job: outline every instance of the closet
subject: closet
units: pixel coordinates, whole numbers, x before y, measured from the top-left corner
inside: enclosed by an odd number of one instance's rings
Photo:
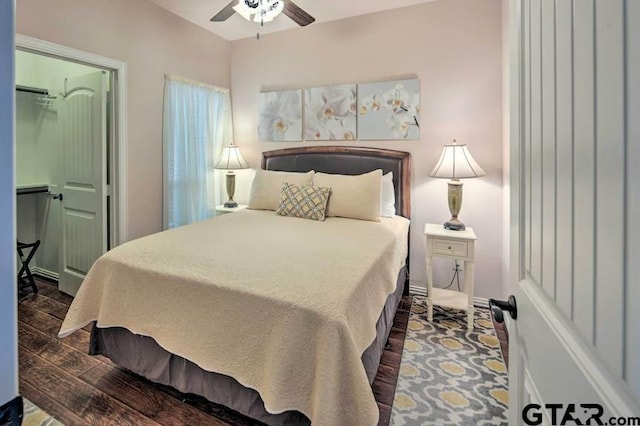
[[[60,290],[74,295],[86,272],[98,256],[108,249],[108,199],[107,146],[109,127],[109,98],[110,72],[100,69],[60,59],[18,50],[16,54],[16,154],[15,164],[17,240],[26,244],[40,240],[40,245],[30,264],[31,272],[60,282]]]

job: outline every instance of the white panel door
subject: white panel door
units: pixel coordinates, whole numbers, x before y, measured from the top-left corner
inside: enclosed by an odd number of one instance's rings
[[[59,120],[61,127],[60,185],[62,213],[61,263],[59,283],[59,290],[74,296],[95,260],[107,250],[107,205],[106,176],[107,170],[106,139],[107,123],[106,73],[96,72],[87,75],[66,79],[65,90],[60,111]]]
[[[636,300],[630,303],[629,296],[640,294],[640,281],[636,272],[640,261],[637,237],[639,211],[636,164],[630,164],[629,154],[639,152],[638,123],[640,119],[636,78],[640,61],[640,37],[632,37],[640,26],[640,9],[638,0],[510,0],[511,190],[511,250],[512,286],[517,306],[517,318],[509,323],[510,347],[510,424],[640,424],[639,325]]]

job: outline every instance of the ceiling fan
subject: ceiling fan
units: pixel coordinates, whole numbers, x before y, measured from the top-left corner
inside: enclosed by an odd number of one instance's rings
[[[315,18],[310,15],[290,0],[233,0],[226,6],[209,20],[213,22],[221,22],[226,20],[236,12],[248,20],[263,24],[272,20],[281,12],[290,18],[300,26],[305,26],[314,22]]]

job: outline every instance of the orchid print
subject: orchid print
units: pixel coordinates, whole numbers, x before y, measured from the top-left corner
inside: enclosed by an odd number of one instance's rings
[[[419,135],[419,123],[420,103],[419,86],[417,80],[405,80],[407,81],[364,84],[359,86],[359,108],[360,122],[358,131],[360,139],[417,139]]]
[[[265,141],[300,141],[302,138],[302,102],[300,89],[288,91],[266,92],[261,94],[258,130],[260,140]]]
[[[305,139],[310,140],[356,140],[356,117],[357,109],[355,85],[342,85],[305,89]]]

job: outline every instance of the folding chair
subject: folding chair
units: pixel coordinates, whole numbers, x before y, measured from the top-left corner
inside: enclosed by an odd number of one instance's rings
[[[17,240],[17,251],[22,265],[18,274],[18,290],[20,291],[25,287],[30,286],[34,294],[39,292],[32,274],[30,270],[29,265],[40,244],[40,240],[37,240],[33,243],[23,243]],[[24,250],[30,250],[25,257]]]

